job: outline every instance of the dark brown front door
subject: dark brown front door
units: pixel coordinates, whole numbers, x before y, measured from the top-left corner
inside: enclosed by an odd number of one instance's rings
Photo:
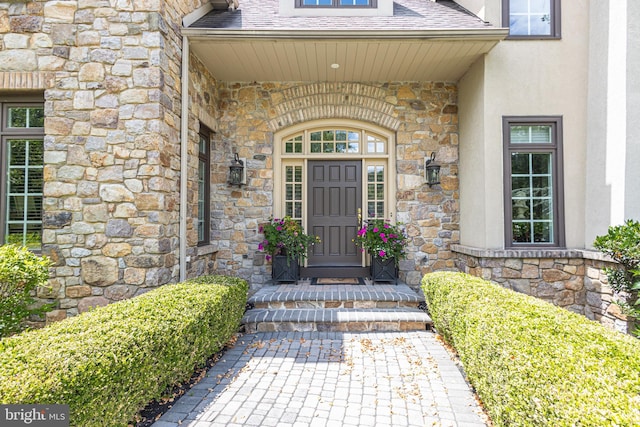
[[[361,181],[361,161],[308,161],[308,172],[309,193],[308,202],[308,225],[311,233],[320,237],[321,243],[314,245],[308,258],[308,267],[353,267],[360,266],[362,258],[361,252],[355,245],[352,240],[356,235],[358,226],[358,212],[361,207],[362,186]]]

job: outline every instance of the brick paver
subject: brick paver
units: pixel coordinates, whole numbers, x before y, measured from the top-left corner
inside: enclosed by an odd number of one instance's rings
[[[281,332],[244,335],[208,373],[206,377],[176,402],[174,406],[155,423],[154,427],[193,426],[346,426],[461,426],[478,427],[486,425],[480,409],[461,372],[448,353],[430,331],[409,332]]]
[[[364,300],[379,301],[402,301],[417,302],[424,301],[424,297],[403,283],[397,285],[383,284],[373,284],[370,279],[364,278],[365,285],[330,285],[314,286],[310,284],[310,279],[303,279],[293,284],[285,284],[263,287],[250,297],[250,302],[256,303],[263,302],[307,300],[311,301],[360,301]]]

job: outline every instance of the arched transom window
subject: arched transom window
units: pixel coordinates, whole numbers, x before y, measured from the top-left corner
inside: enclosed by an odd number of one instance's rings
[[[318,155],[336,154],[343,155],[386,154],[388,149],[388,143],[387,138],[364,130],[359,130],[344,128],[323,128],[308,130],[292,135],[283,140],[283,148],[282,152],[284,155],[293,154]]]

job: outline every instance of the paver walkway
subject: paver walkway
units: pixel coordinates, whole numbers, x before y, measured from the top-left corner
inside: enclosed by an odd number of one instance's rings
[[[257,426],[486,426],[473,394],[457,366],[433,333],[426,331],[411,332],[276,332],[244,335],[238,341],[208,373],[206,377],[176,402],[174,406],[155,423],[153,427]]]

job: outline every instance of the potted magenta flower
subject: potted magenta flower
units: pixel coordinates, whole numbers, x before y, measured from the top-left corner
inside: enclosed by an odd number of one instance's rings
[[[395,225],[386,220],[376,219],[372,219],[367,222],[358,232],[354,242],[364,251],[368,251],[371,256],[371,277],[373,281],[397,281],[398,261],[406,257],[405,249],[406,243],[406,237],[403,230],[400,225]]]
[[[264,239],[258,246],[259,249],[267,253],[266,260],[272,262],[272,276],[273,280],[278,282],[287,281],[297,281],[299,277],[299,266],[307,256],[308,249],[315,243],[320,241],[318,237],[307,235],[300,223],[290,217],[287,216],[281,219],[275,218],[271,219],[268,223],[260,226],[260,230],[264,235]]]

